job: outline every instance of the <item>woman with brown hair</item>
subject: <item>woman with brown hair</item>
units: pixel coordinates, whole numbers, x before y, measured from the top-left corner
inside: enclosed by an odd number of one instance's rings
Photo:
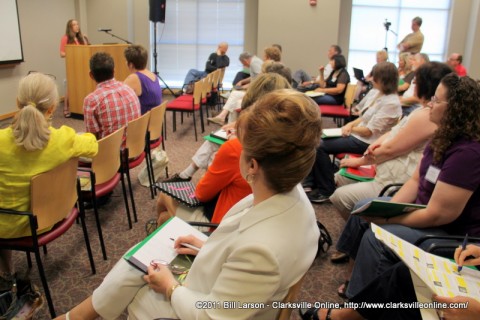
[[[443,78],[429,104],[430,112],[430,120],[438,126],[430,144],[426,147],[421,161],[415,172],[390,201],[394,202],[423,204],[427,207],[387,219],[381,218],[367,218],[363,219],[358,216],[350,216],[337,244],[337,250],[348,254],[355,261],[346,293],[347,297],[352,297],[362,290],[375,276],[380,274],[398,261],[397,257],[377,239],[369,227],[369,222],[373,222],[408,242],[413,243],[422,236],[428,234],[444,235],[448,234],[459,235],[480,236],[480,165],[480,96],[480,85],[474,80],[468,77],[461,78],[451,73]]]
[[[386,132],[390,130],[397,122],[401,115],[401,105],[397,94],[398,78],[398,73],[395,65],[389,62],[384,62],[379,64],[374,68],[373,75],[373,83],[374,87],[364,99],[363,109],[361,111],[361,116],[357,119],[348,123],[342,127],[342,137],[327,139],[323,139],[321,144],[317,151],[317,155],[315,164],[312,170],[311,177],[314,183],[310,187],[314,190],[309,193],[309,197],[312,202],[319,203],[328,201],[330,195],[335,191],[334,170],[330,158],[330,154],[336,154],[345,152],[350,153],[363,154],[369,145]]]
[[[67,21],[65,34],[62,36],[60,46],[60,55],[63,59],[66,55],[65,48],[66,45],[89,45],[90,43],[86,35],[82,34],[78,21],[74,19],[71,19]],[[65,91],[64,108],[63,113],[66,118],[70,118],[71,114],[69,110],[68,97],[68,93]]]
[[[250,185],[253,193],[242,200],[229,210],[219,226],[204,243],[191,235],[177,238],[174,247],[179,254],[197,254],[183,285],[179,285],[167,266],[157,265],[157,269],[150,266],[146,275],[121,259],[93,295],[59,319],[94,319],[99,315],[107,319],[116,319],[127,307],[130,318],[139,319],[170,318],[179,319],[274,319],[278,310],[272,307],[272,301],[281,301],[293,284],[297,283],[309,268],[316,254],[319,234],[314,211],[299,184],[308,173],[315,158],[315,151],[321,132],[321,120],[318,106],[308,97],[292,90],[279,90],[266,95],[242,113],[237,123],[237,132],[243,148],[239,163],[241,174]],[[262,306],[259,308],[229,308],[222,303],[229,301],[247,302]],[[198,308],[199,301],[212,302],[216,307],[206,309]],[[188,243],[200,248],[200,252],[183,247],[180,243]],[[286,233],[290,238],[285,241]]]

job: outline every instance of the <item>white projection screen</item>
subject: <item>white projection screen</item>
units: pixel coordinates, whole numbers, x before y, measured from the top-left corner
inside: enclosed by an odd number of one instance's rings
[[[23,55],[19,22],[17,2],[16,0],[0,0],[0,11],[1,15],[0,22],[0,38],[2,42],[0,46],[0,64],[7,64],[23,62]]]

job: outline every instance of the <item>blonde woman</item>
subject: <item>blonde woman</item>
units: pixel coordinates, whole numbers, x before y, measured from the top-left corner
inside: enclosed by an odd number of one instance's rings
[[[77,135],[73,129],[65,126],[57,129],[50,126],[50,120],[58,104],[58,94],[55,82],[52,78],[40,73],[32,73],[20,81],[17,99],[17,105],[19,109],[10,127],[0,130],[0,202],[0,208],[27,212],[30,208],[30,181],[33,176],[50,170],[72,158],[81,156],[92,157],[98,152],[98,145],[95,137],[91,134]],[[13,217],[0,219],[0,238],[16,238],[30,235],[29,219]],[[11,252],[6,250],[0,250],[0,285],[3,280],[10,281],[14,272],[11,262]],[[44,232],[49,230],[39,230]]]

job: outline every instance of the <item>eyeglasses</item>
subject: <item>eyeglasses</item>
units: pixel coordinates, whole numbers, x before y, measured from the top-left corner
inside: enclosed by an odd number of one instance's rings
[[[443,101],[438,99],[436,96],[432,96],[430,100],[432,103],[441,103],[445,102],[443,103],[448,103],[447,101]]]

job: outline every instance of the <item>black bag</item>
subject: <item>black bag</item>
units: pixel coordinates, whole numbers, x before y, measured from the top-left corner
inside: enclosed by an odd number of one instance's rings
[[[32,319],[34,314],[43,304],[43,297],[39,289],[28,280],[14,279],[11,289],[0,294],[0,320],[8,320],[13,319],[24,306],[28,305],[29,310],[28,314],[24,315],[20,318],[16,319]]]
[[[319,229],[320,233],[320,235],[318,243],[318,248],[316,257],[320,256],[322,254],[326,253],[332,244],[332,239],[328,231],[324,225],[317,220],[317,225]]]
[[[314,90],[320,87],[321,86],[317,83],[311,83],[313,84],[303,85],[299,85],[295,88],[299,91],[305,93],[305,92]]]

